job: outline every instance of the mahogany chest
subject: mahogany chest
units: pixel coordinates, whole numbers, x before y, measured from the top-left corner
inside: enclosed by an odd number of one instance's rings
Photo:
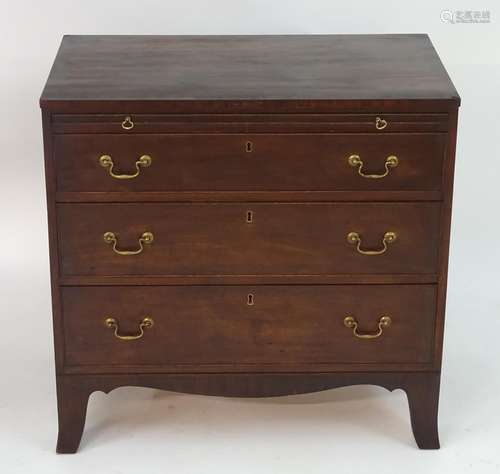
[[[59,424],[58,453],[76,452],[83,431],[88,397],[94,391],[133,385],[208,395],[256,397],[303,393],[356,384],[374,384],[407,392],[413,431],[419,448],[438,448],[437,417],[443,334],[457,116],[460,100],[427,35],[329,35],[325,36],[65,36],[41,98],[45,156]]]

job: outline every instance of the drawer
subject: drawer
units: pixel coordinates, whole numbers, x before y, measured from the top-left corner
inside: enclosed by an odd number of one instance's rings
[[[154,204],[150,203],[120,204],[61,204],[57,206],[58,234],[61,274],[66,275],[284,275],[358,274],[362,273],[379,274],[417,273],[432,274],[436,272],[439,228],[440,203],[248,203]],[[154,238],[150,242],[147,232]]]
[[[224,365],[228,367],[249,364],[264,364],[268,367],[299,364],[422,364],[429,363],[432,357],[436,296],[435,285],[400,285],[306,286],[212,286],[66,287],[62,289],[65,347],[65,366],[98,365],[143,365],[182,366],[178,370],[193,370],[193,366]],[[358,338],[344,320],[348,317],[357,323],[356,334],[373,338]],[[141,338],[124,340],[117,337],[137,337]],[[149,328],[146,317],[154,322]]]
[[[58,192],[197,191],[279,191],[364,190],[435,191],[441,188],[442,166],[446,135],[441,133],[368,134],[137,134],[133,135],[93,134],[56,135],[54,139]],[[371,176],[387,175],[380,179],[365,177],[361,174]]]

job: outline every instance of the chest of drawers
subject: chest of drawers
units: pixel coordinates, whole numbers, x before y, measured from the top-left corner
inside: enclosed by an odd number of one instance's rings
[[[131,385],[210,395],[256,397],[303,393],[356,384],[374,384],[407,392],[414,435],[420,448],[439,448],[437,424],[457,117],[459,98],[427,36],[423,35],[333,36],[253,36],[194,37],[65,36],[41,98],[45,154],[59,425],[58,453],[76,452],[83,432],[88,397],[92,393]]]

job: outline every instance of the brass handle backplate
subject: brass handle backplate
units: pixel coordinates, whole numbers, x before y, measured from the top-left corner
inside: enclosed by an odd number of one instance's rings
[[[104,323],[106,327],[114,329],[114,336],[118,339],[126,341],[136,340],[142,338],[144,334],[144,329],[147,329],[153,327],[155,321],[150,317],[144,317],[139,324],[139,331],[137,334],[129,335],[123,335],[119,334],[119,323],[115,318],[109,317],[105,319]]]
[[[378,331],[374,333],[360,333],[358,330],[358,323],[353,316],[348,316],[344,318],[344,325],[348,328],[352,329],[354,336],[361,339],[376,339],[382,335],[384,329],[390,326],[393,320],[388,316],[383,316],[379,319],[378,326]]]
[[[381,174],[364,174],[363,169],[364,164],[359,155],[354,154],[349,156],[348,161],[349,165],[353,167],[357,167],[358,174],[364,178],[373,179],[378,179],[386,177],[389,173],[391,168],[397,167],[399,163],[397,156],[391,155],[386,158],[385,163],[385,172]]]
[[[151,244],[155,238],[151,232],[144,232],[139,239],[139,248],[135,250],[119,250],[117,247],[118,244],[116,234],[108,231],[104,233],[103,238],[105,242],[113,246],[112,248],[115,253],[122,256],[135,255],[140,254],[144,249],[144,244]]]
[[[99,162],[102,167],[107,168],[110,176],[116,179],[132,179],[138,177],[142,168],[145,168],[150,166],[152,162],[152,158],[148,155],[142,155],[135,163],[136,172],[132,174],[117,174],[113,171],[114,167],[114,163],[110,155],[103,155],[99,158]]]
[[[347,241],[351,244],[356,245],[356,249],[359,254],[371,256],[384,254],[388,250],[388,245],[394,242],[397,238],[397,234],[391,231],[387,231],[384,235],[382,242],[383,248],[376,250],[365,250],[361,248],[361,239],[360,235],[356,232],[350,232],[347,236]]]

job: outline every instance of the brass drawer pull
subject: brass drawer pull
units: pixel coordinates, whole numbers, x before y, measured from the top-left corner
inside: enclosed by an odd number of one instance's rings
[[[121,250],[117,249],[117,240],[116,235],[112,232],[106,232],[103,236],[105,242],[113,245],[112,249],[116,254],[125,256],[130,255],[136,255],[141,253],[144,249],[144,244],[151,244],[155,238],[151,232],[144,232],[139,239],[139,248],[136,250]]]
[[[114,336],[118,339],[126,341],[136,340],[142,338],[144,334],[144,329],[147,329],[153,327],[154,323],[153,319],[149,317],[144,317],[142,321],[139,324],[139,333],[132,335],[119,335],[119,325],[116,319],[109,317],[104,321],[106,327],[114,329]]]
[[[348,316],[344,318],[344,325],[348,328],[352,329],[355,337],[362,339],[374,339],[379,337],[383,334],[383,329],[388,327],[392,324],[392,319],[388,316],[383,316],[379,319],[378,326],[378,331],[375,333],[362,333],[358,332],[358,323],[353,316]]]
[[[376,117],[375,122],[375,126],[377,130],[381,130],[385,129],[388,123],[387,122],[387,121],[379,117]]]
[[[116,179],[131,179],[135,178],[139,176],[141,167],[145,168],[150,166],[152,162],[152,158],[148,155],[142,155],[139,160],[135,162],[136,172],[132,174],[115,174],[113,170],[114,166],[114,163],[110,155],[103,155],[99,158],[99,162],[101,166],[108,169],[110,176]]]
[[[385,161],[385,172],[381,174],[365,174],[363,171],[363,166],[364,164],[359,155],[352,154],[354,155],[349,156],[348,161],[349,165],[353,167],[358,167],[358,174],[364,178],[374,179],[378,179],[386,177],[389,173],[391,168],[394,168],[398,166],[399,161],[397,157],[393,155],[387,157]]]
[[[347,241],[351,244],[356,245],[356,249],[359,254],[371,256],[384,254],[388,248],[388,244],[393,243],[397,238],[397,234],[391,231],[387,231],[384,235],[382,242],[383,248],[379,250],[365,250],[361,249],[361,239],[360,235],[356,232],[350,232],[347,236]]]
[[[129,115],[128,117],[127,115],[121,125],[123,129],[128,130],[132,129],[134,127],[134,123]]]

